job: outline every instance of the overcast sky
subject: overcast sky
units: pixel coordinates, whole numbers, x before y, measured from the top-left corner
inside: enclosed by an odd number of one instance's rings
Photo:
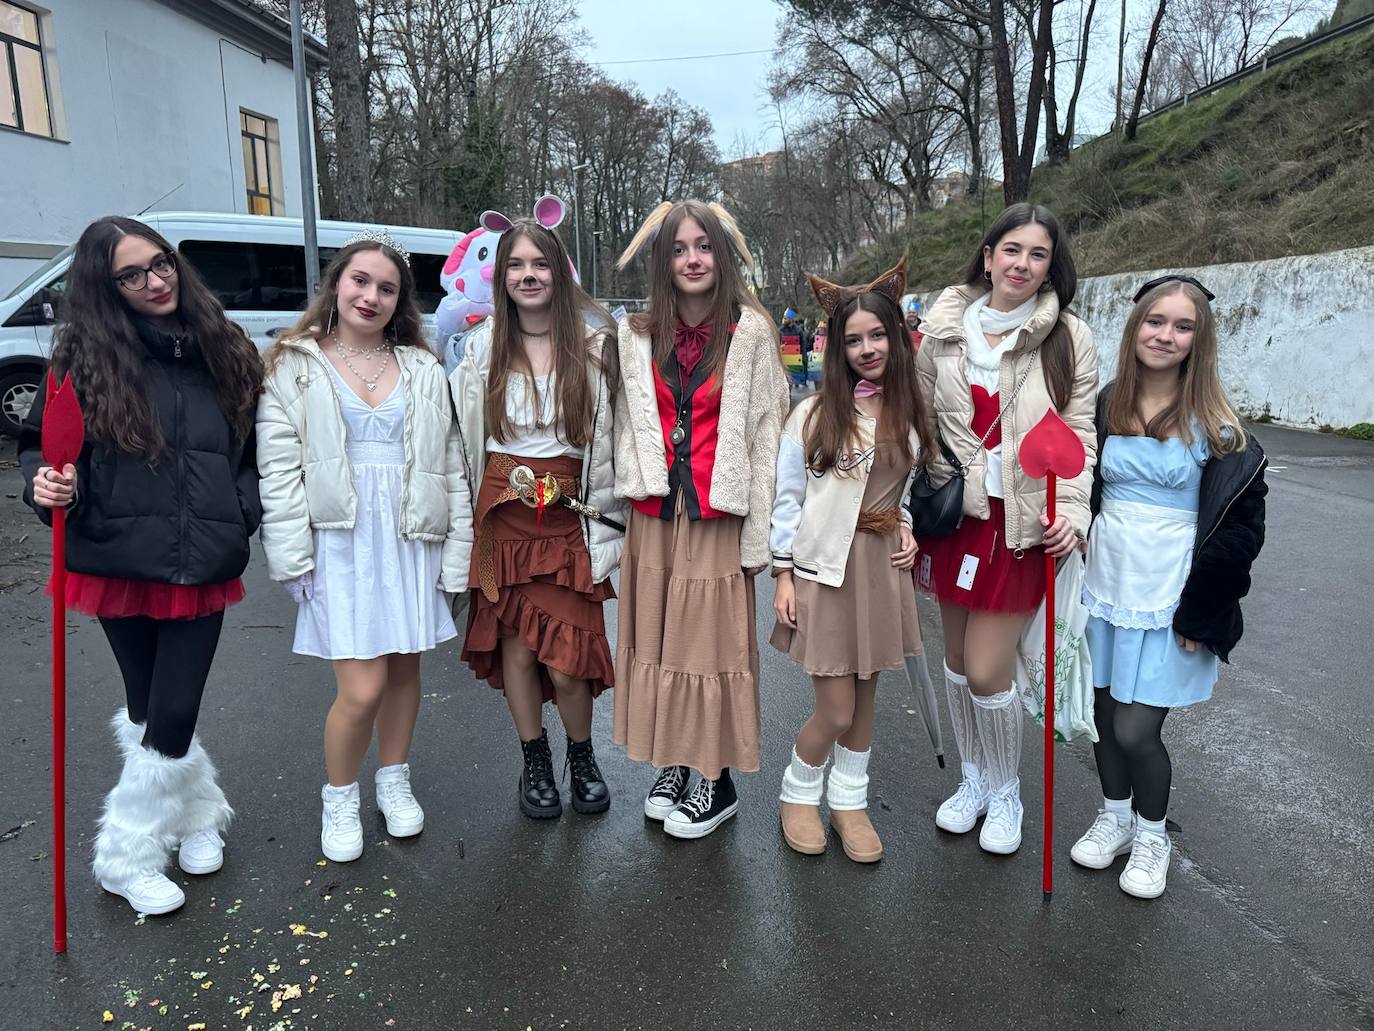
[[[634,84],[650,99],[671,87],[691,104],[704,108],[711,116],[721,154],[728,159],[741,156],[740,136],[747,142],[744,154],[777,148],[781,140],[775,115],[769,108],[766,83],[782,9],[774,0],[694,0],[690,3],[648,3],[631,5],[621,0],[580,0],[580,22],[589,39],[584,54],[612,79]],[[1078,121],[1078,132],[1099,134],[1108,128],[1112,119],[1120,3],[1115,0],[1098,0]],[[1154,8],[1153,0],[1127,0],[1127,33],[1144,35]],[[1085,0],[1067,0],[1062,11],[1083,10]],[[728,53],[735,55],[692,60],[662,60]],[[1295,31],[1307,31],[1316,20],[1314,15]],[[1060,86],[1066,103],[1071,79]],[[1335,0],[1320,0],[1326,14]]]

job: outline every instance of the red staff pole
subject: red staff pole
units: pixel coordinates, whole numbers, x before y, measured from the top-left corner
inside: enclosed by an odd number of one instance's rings
[[[54,866],[54,951],[59,954],[67,951],[67,915],[65,877],[65,694],[65,607],[67,570],[65,563],[65,509],[55,507],[52,511],[52,579],[53,625],[52,658],[53,848]]]
[[[1043,899],[1047,902],[1051,899],[1053,887],[1053,854],[1052,850],[1054,803],[1054,747],[1055,709],[1054,680],[1055,666],[1056,614],[1055,587],[1056,575],[1055,558],[1047,552],[1044,557],[1046,574],[1046,611],[1045,632],[1046,657],[1045,668],[1044,773],[1044,820],[1042,874]],[[1056,518],[1056,474],[1051,470],[1047,475],[1047,517],[1052,527]]]

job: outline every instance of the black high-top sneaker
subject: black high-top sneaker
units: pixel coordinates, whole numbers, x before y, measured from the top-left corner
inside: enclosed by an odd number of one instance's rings
[[[737,808],[737,795],[728,769],[724,769],[717,781],[701,778],[691,793],[664,821],[664,829],[667,834],[678,838],[691,839],[704,837],[712,832],[727,819],[735,815]]]
[[[646,818],[662,821],[687,797],[690,782],[690,769],[685,766],[669,766],[660,771],[646,798],[644,808]]]
[[[608,809],[611,801],[610,793],[596,761],[590,736],[585,742],[575,742],[568,736],[565,763],[565,775],[570,767],[572,775],[571,803],[576,812],[584,814],[602,813]]]
[[[518,784],[520,809],[527,816],[537,819],[546,819],[561,816],[562,804],[553,769],[552,759],[546,733],[541,727],[541,735],[537,740],[521,742],[524,758],[524,765]]]

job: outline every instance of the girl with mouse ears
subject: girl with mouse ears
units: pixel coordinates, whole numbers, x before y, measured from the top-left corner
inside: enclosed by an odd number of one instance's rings
[[[911,571],[918,551],[906,502],[920,457],[929,452],[931,439],[926,410],[918,390],[913,353],[897,301],[904,291],[906,259],[864,287],[841,287],[808,275],[821,309],[827,312],[834,339],[818,393],[801,401],[788,418],[780,445],[771,529],[777,623],[770,643],[796,660],[813,679],[816,709],[799,733],[782,784],[780,815],[784,840],[798,853],[819,854],[827,844],[819,806],[824,787],[830,821],[850,859],[863,863],[879,861],[884,848],[867,815],[868,766],[873,737],[878,672],[903,669],[907,657],[923,654]],[[833,754],[828,782],[824,771]]]
[[[1115,380],[1103,388],[1096,405],[1100,461],[1094,475],[1084,591],[1089,617],[1085,637],[1092,657],[1098,742],[1093,746],[1104,797],[1096,819],[1070,852],[1076,864],[1106,870],[1121,853],[1130,857],[1117,883],[1125,893],[1148,900],[1164,893],[1171,848],[1165,829],[1173,766],[1160,734],[1169,710],[1208,701],[1218,676],[1218,660],[1227,660],[1243,633],[1240,600],[1249,590],[1251,567],[1264,542],[1266,458],[1258,442],[1246,432],[1222,389],[1218,372],[1216,323],[1210,304],[1214,296],[1192,277],[1168,275],[1142,285],[1123,332]]]
[[[631,502],[620,586],[613,741],[623,745],[631,759],[650,762],[658,771],[645,799],[645,817],[662,822],[667,835],[700,839],[738,810],[730,769],[758,771],[760,753],[759,660],[754,613],[755,575],[769,563],[768,537],[779,439],[789,400],[776,326],[746,285],[741,269],[751,263],[748,248],[733,218],[719,204],[687,200],[655,208],[617,262],[622,267],[642,255],[649,269],[648,309],[621,321],[618,334],[622,384],[616,403],[616,494]]]
[[[1012,854],[1020,847],[1023,810],[1018,789],[1023,717],[1013,673],[1018,640],[1046,593],[1044,555],[1062,558],[1087,535],[1092,468],[1097,450],[1092,421],[1099,363],[1091,332],[1068,308],[1078,284],[1068,237],[1049,209],[1021,202],[1006,209],[987,230],[959,284],[943,291],[922,320],[917,366],[923,400],[935,414],[940,446],[930,457],[930,482],[938,487],[955,475],[963,475],[962,522],[950,536],[923,540],[916,582],[938,598],[944,635],[946,687],[963,776],[957,790],[936,811],[936,825],[949,833],[967,833],[985,813],[979,845],[993,854]],[[1048,522],[1045,481],[1029,479],[1019,464],[1020,441],[1053,407],[1083,442],[1088,459],[1080,476],[1057,480],[1057,518]]]

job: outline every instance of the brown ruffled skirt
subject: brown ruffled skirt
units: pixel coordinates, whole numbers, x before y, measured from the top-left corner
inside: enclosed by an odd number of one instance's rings
[[[745,772],[758,771],[760,751],[759,658],[756,636],[754,583],[740,567],[739,540],[742,519],[732,516],[691,522],[680,505],[674,521],[660,520],[632,510],[622,561],[617,654],[618,688],[615,693],[613,741],[625,747],[628,757],[658,766],[686,765],[713,779],[726,767]]]
[[[503,639],[516,638],[536,655],[545,702],[554,699],[554,688],[548,669],[588,681],[593,697],[614,684],[614,674],[601,603],[616,596],[609,578],[594,584],[580,517],[563,505],[547,506],[539,522],[536,510],[517,500],[496,503],[509,481],[489,460],[477,495],[475,543],[470,572],[472,591],[468,627],[462,657],[478,678],[487,680],[493,689],[504,690],[501,649]],[[580,479],[581,460],[569,457],[517,460],[541,475],[549,471],[559,478]],[[488,580],[494,578],[497,598],[493,603],[481,591],[484,561]]]

